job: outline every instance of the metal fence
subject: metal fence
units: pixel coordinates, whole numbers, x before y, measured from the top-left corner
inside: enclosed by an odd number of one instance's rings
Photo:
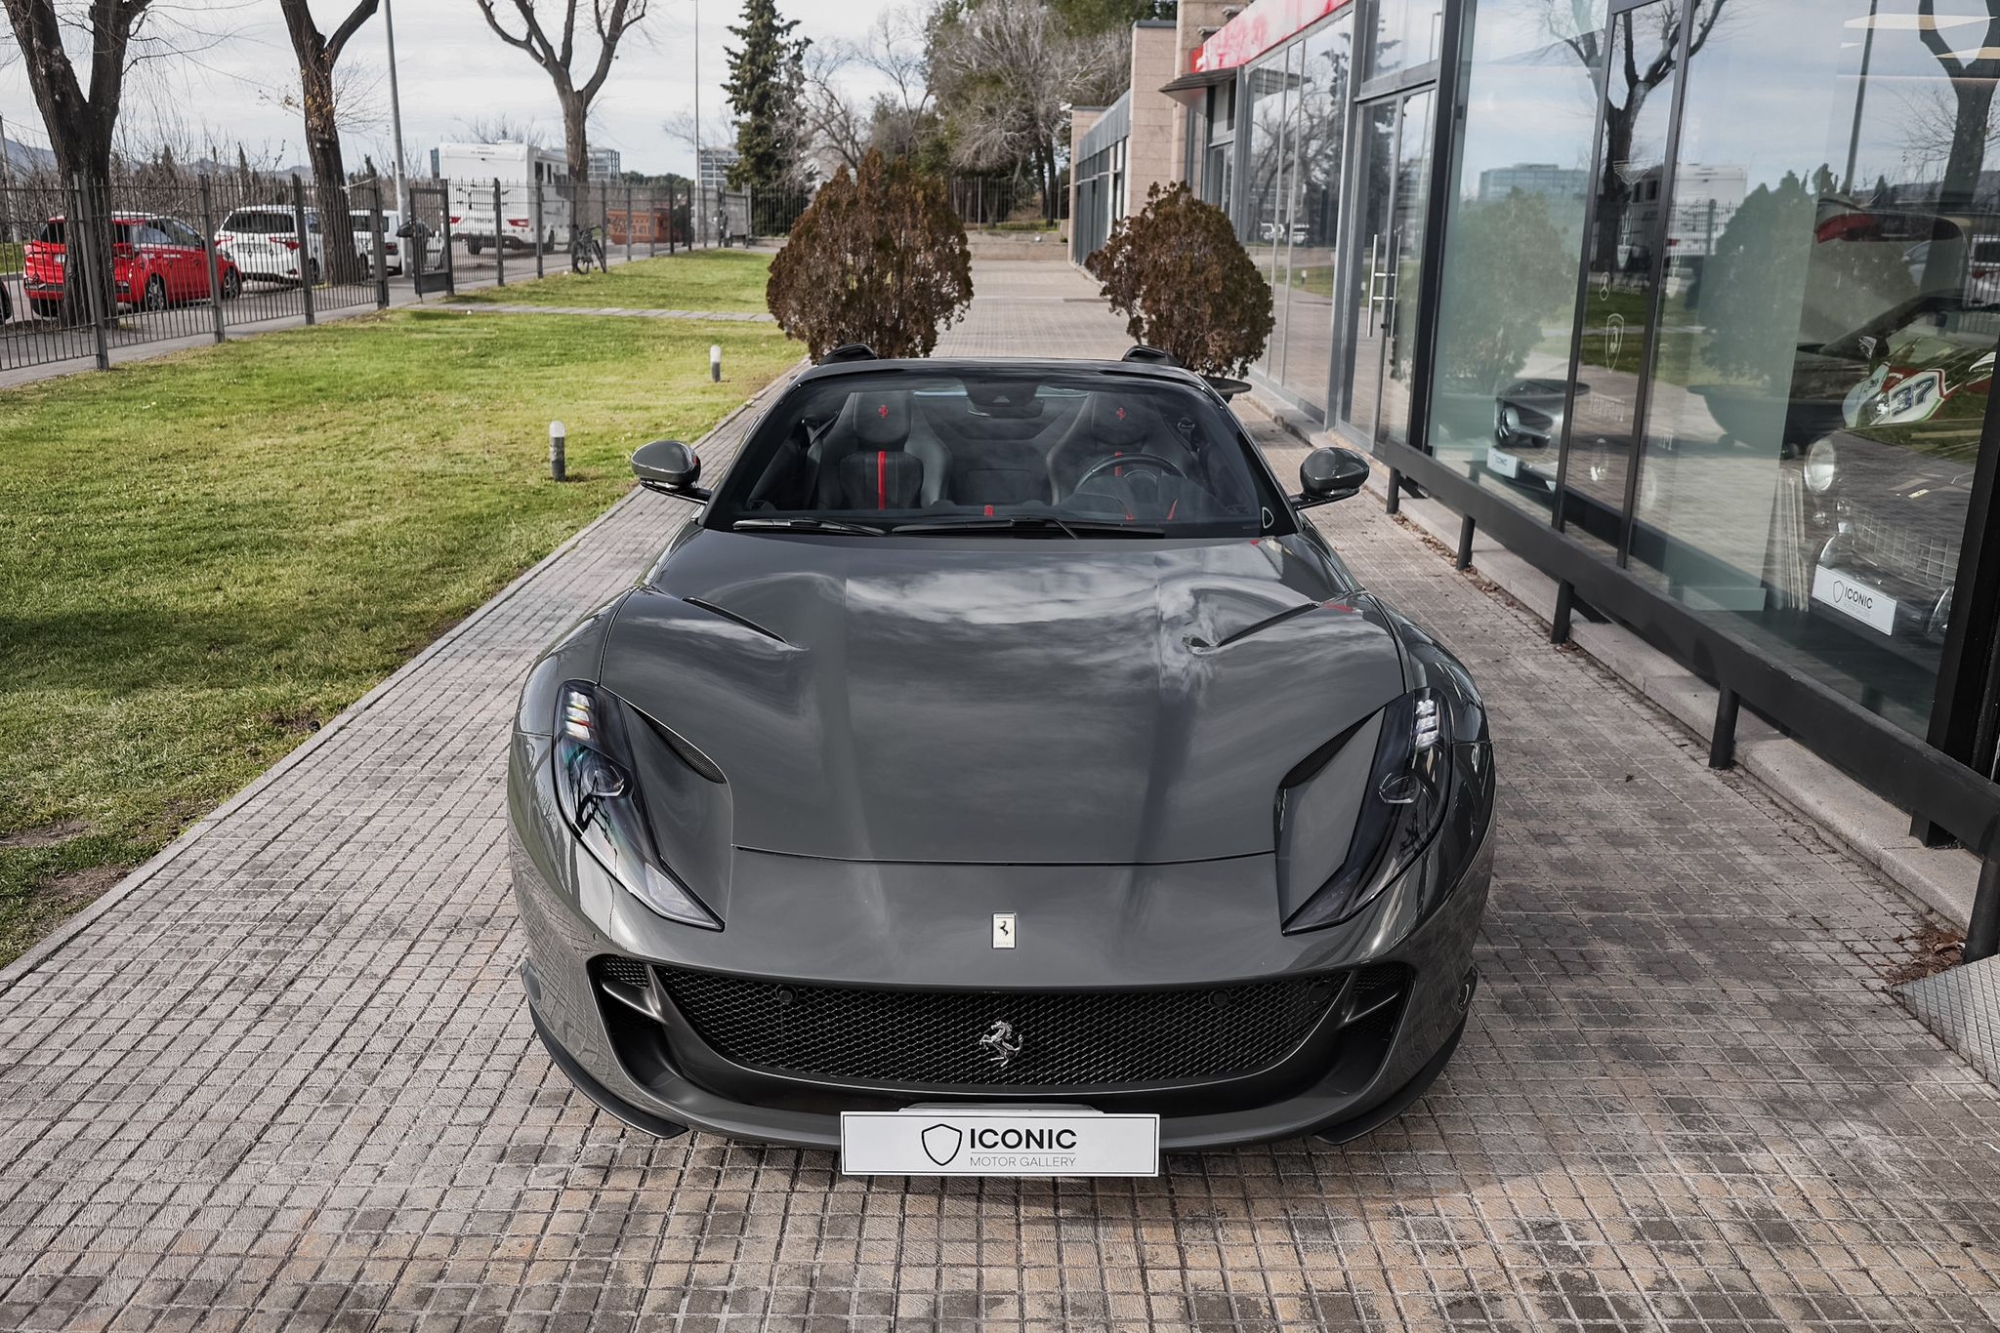
[[[462,286],[506,284],[571,270],[578,249],[607,264],[783,236],[808,202],[808,195],[702,191],[687,183],[655,187],[609,183],[412,180],[404,215],[385,180],[349,185],[344,197],[325,201],[304,178],[141,172],[109,184],[51,180],[0,185],[0,371],[76,359],[108,365],[113,351],[137,344],[206,339],[283,320],[312,322],[328,311],[452,293]]]

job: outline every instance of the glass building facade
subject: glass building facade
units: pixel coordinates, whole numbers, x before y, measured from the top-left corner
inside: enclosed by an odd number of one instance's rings
[[[1273,290],[1276,325],[1255,376],[1338,441],[1364,448],[1522,553],[1603,614],[1625,622],[1919,816],[1920,830],[1984,845],[2000,822],[1996,759],[2000,554],[1987,539],[1994,470],[1987,409],[2000,330],[2000,16],[1973,0],[1258,0],[1210,38],[1169,91],[1187,105],[1186,169],[1201,196],[1224,207]]]

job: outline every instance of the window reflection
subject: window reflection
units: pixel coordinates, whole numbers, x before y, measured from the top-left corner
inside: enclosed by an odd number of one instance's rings
[[[1376,10],[1376,29],[1371,46],[1368,79],[1411,69],[1438,59],[1440,55],[1444,13],[1444,0],[1379,0]],[[1552,8],[1544,1],[1540,8]]]
[[[1344,19],[1315,30],[1303,42],[1295,168],[1295,201],[1286,274],[1287,327],[1279,379],[1288,392],[1315,406],[1325,407],[1332,356],[1333,296],[1336,289],[1336,251],[1351,63],[1352,19]]]
[[[1445,252],[1430,444],[1434,453],[1512,500],[1547,511],[1553,494],[1573,340],[1578,267],[1591,182],[1591,154],[1605,57],[1605,0],[1551,7],[1542,0],[1484,0],[1471,15],[1461,82],[1468,109],[1461,119]]]
[[[1613,18],[1609,31],[1609,71],[1602,118],[1602,145],[1587,252],[1583,319],[1570,412],[1562,523],[1575,534],[1617,551],[1622,544],[1626,491],[1637,423],[1646,331],[1652,315],[1658,267],[1670,241],[1662,200],[1667,142],[1680,49],[1682,0],[1659,0]],[[1502,408],[1502,430],[1515,403]]]
[[[1915,1],[1835,0],[1727,0],[1727,13],[1689,69],[1661,326],[1636,504],[1631,563],[1691,605],[1732,617],[1796,665],[1914,731],[1928,723],[2000,325],[2000,183],[1987,168],[2000,50],[2000,20],[1973,13],[1926,16]]]

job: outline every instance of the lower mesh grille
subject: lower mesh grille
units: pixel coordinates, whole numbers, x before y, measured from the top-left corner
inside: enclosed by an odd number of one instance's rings
[[[971,1087],[1105,1087],[1248,1075],[1278,1063],[1310,1032],[1337,993],[1339,978],[1297,978],[1217,988],[1119,992],[899,991],[788,985],[661,967],[659,977],[683,1016],[707,1044],[734,1063],[793,1074],[880,1084]]]

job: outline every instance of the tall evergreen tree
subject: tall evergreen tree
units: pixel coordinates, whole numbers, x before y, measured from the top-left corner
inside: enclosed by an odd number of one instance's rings
[[[799,21],[781,19],[774,0],[746,0],[742,24],[728,30],[742,45],[726,50],[729,69],[726,91],[736,116],[738,162],[730,168],[729,183],[734,188],[774,188],[799,184],[806,148],[805,83],[804,58],[810,39],[791,36]]]

